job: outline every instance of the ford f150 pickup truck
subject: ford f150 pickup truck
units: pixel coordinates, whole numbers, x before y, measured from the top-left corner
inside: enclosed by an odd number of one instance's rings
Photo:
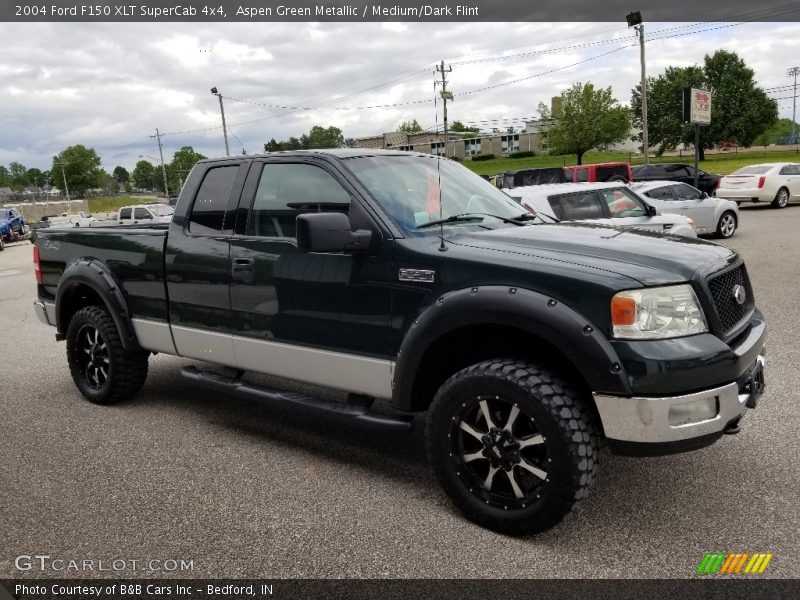
[[[150,353],[166,353],[212,363],[213,369],[183,368],[183,376],[204,386],[370,427],[404,432],[412,425],[411,412],[427,411],[427,451],[438,481],[461,511],[483,526],[511,534],[539,532],[557,524],[587,492],[596,476],[600,446],[622,454],[653,455],[701,448],[739,429],[744,414],[756,405],[764,390],[765,322],[757,307],[744,263],[736,251],[702,240],[587,223],[554,223],[530,212],[460,164],[430,155],[378,150],[343,149],[281,153],[200,161],[190,174],[170,224],[36,231],[34,258],[38,289],[35,312],[66,344],[66,360],[77,388],[90,401],[103,404],[131,398],[145,383]],[[348,392],[347,401],[339,403],[258,386],[242,377],[248,370]],[[375,398],[389,405],[373,411]]]

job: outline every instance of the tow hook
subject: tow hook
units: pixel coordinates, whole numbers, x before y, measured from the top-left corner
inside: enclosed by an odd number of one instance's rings
[[[723,434],[727,435],[731,435],[738,434],[742,429],[740,425],[741,417],[740,417],[731,422],[727,425],[723,431]]]

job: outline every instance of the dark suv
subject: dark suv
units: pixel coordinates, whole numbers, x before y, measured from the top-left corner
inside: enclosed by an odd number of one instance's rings
[[[695,168],[691,165],[679,163],[656,163],[658,164],[640,165],[632,167],[634,180],[638,182],[667,180],[680,182],[695,186]],[[722,176],[699,170],[699,175],[697,188],[709,195],[713,195]]]

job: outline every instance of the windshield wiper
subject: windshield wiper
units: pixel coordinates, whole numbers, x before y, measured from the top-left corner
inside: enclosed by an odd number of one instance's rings
[[[477,220],[482,221],[485,216],[491,217],[507,223],[518,225],[522,225],[524,224],[520,219],[499,216],[488,213],[462,213],[445,218],[428,222],[417,226],[416,229],[421,229],[437,225],[454,222],[475,221]]]

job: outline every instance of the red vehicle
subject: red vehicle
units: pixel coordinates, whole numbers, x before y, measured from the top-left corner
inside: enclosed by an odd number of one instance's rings
[[[626,162],[611,162],[595,164],[563,167],[568,181],[575,182],[601,182],[616,181],[629,182],[633,180],[633,174],[630,164]]]

